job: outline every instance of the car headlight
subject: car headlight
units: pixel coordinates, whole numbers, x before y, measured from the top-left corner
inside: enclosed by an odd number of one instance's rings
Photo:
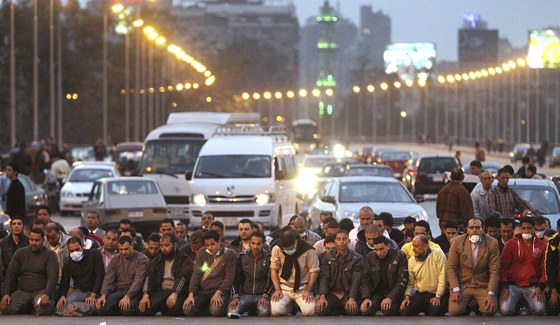
[[[428,216],[426,211],[425,210],[421,210],[423,211],[419,211],[408,215],[414,218],[418,221],[422,220],[427,221],[428,221]]]
[[[72,192],[68,191],[63,191],[61,194],[61,196],[66,198],[70,198],[74,196]]]
[[[269,194],[259,194],[257,195],[256,196],[256,203],[259,205],[264,205],[269,203],[273,201],[272,196]]]
[[[201,194],[198,194],[193,196],[193,203],[197,205],[203,206],[207,203],[205,195]]]

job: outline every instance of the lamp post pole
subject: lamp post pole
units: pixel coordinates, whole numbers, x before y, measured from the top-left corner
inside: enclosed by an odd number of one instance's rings
[[[49,84],[50,100],[50,136],[54,139],[56,135],[55,124],[56,115],[55,110],[55,65],[54,42],[55,38],[54,31],[54,0],[50,0],[49,5],[49,68],[50,80]]]
[[[39,93],[38,76],[39,78],[38,64],[39,60],[38,55],[38,0],[34,0],[33,27],[33,140],[39,140],[39,108],[38,110]]]
[[[16,137],[16,103],[15,62],[15,17],[14,0],[11,0],[10,3],[10,144],[15,145],[17,140]]]
[[[104,144],[108,144],[108,132],[107,109],[107,48],[107,41],[108,19],[107,8],[104,9],[103,22],[103,61],[102,68],[103,72],[102,93],[102,118],[103,140]]]

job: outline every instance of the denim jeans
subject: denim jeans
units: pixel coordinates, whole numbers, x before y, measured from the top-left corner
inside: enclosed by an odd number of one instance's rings
[[[258,316],[270,316],[270,308],[262,308],[259,306],[259,302],[263,295],[253,295],[241,294],[239,304],[236,308],[229,311],[230,312],[238,313],[241,315],[247,311],[250,315],[255,314]]]
[[[516,285],[508,285],[509,295],[504,303],[500,303],[500,311],[503,316],[507,316],[516,315],[519,313],[519,309],[517,307],[518,303],[522,298],[526,303],[527,301],[528,311],[529,314],[538,316],[546,314],[546,301],[540,302],[533,296],[534,294],[535,286],[525,287],[520,287]]]
[[[91,292],[84,292],[78,289],[75,289],[72,293],[67,295],[66,299],[68,304],[70,303],[79,302],[85,302],[85,299],[90,296]]]

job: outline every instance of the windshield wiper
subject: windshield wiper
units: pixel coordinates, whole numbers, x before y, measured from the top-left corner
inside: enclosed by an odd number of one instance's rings
[[[221,174],[209,172],[205,172],[201,171],[196,174],[197,177],[203,177],[208,176],[218,178],[226,178],[226,176]]]

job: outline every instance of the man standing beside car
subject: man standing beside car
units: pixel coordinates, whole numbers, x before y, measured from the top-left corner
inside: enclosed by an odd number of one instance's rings
[[[445,223],[450,220],[454,220],[461,224],[465,225],[469,219],[474,216],[472,199],[468,190],[464,187],[462,183],[464,179],[464,173],[462,169],[457,167],[451,171],[450,182],[445,185],[439,192],[437,196],[436,207],[436,212],[439,220],[439,224],[442,234],[444,231]]]
[[[6,213],[11,216],[22,216],[25,218],[26,213],[25,196],[25,190],[22,184],[18,178],[19,168],[17,164],[13,162],[7,163],[6,171],[6,175],[10,181],[10,185],[6,193]],[[25,220],[25,224],[30,228],[32,220]]]
[[[498,185],[490,190],[486,196],[486,203],[491,216],[497,216],[507,218],[513,218],[517,208],[518,211],[529,210],[536,216],[537,212],[529,203],[525,201],[512,189],[508,185],[509,180],[512,176],[512,174],[508,168],[504,167],[498,171],[497,180],[498,178]]]

